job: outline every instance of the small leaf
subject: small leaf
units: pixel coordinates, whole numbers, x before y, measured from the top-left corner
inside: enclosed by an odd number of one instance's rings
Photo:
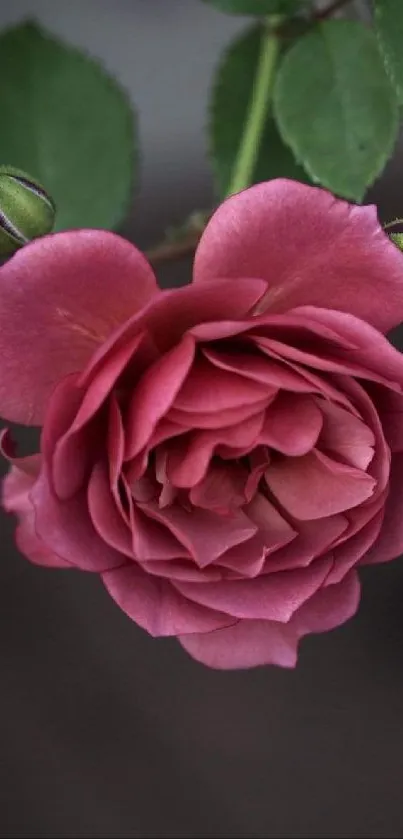
[[[219,10],[226,13],[253,16],[282,15],[288,16],[304,11],[303,7],[308,5],[306,0],[204,0],[204,2],[215,7]]]
[[[380,47],[382,53],[385,61],[386,68],[399,95],[400,102],[403,102],[403,3],[398,0],[374,0],[375,22],[375,29]]]
[[[317,26],[314,31],[302,38],[291,47],[279,68],[274,91],[274,113],[283,138],[302,162],[314,180],[338,194],[350,199],[361,200],[367,188],[381,172],[394,147],[398,129],[398,104],[381,59],[374,34],[361,23],[352,21],[327,21]]]
[[[79,227],[113,228],[121,222],[127,209],[132,186],[134,162],[138,161],[134,138],[133,116],[128,100],[120,87],[99,64],[77,50],[65,45],[43,32],[36,24],[28,22],[8,30],[0,36],[0,106],[1,120],[0,143],[0,162],[24,169],[41,182],[52,197],[57,207],[56,229]]]
[[[210,149],[217,190],[221,197],[226,196],[245,125],[257,68],[262,37],[267,37],[264,29],[259,25],[253,27],[233,42],[223,57],[214,81],[210,105]],[[307,175],[295,160],[291,152],[281,139],[273,118],[269,112],[267,117],[253,176],[254,183],[277,177],[287,177],[297,180],[307,180]]]

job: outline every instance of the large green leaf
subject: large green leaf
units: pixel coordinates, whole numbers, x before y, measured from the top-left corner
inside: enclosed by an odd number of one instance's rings
[[[219,10],[226,13],[254,16],[281,15],[287,16],[299,13],[308,5],[307,0],[204,0],[204,2],[215,7]]]
[[[398,104],[384,67],[373,32],[357,21],[328,21],[317,26],[313,32],[303,37],[290,48],[279,69],[274,92],[275,115],[283,138],[302,162],[313,178],[336,193],[355,200],[361,200],[367,188],[382,170],[393,149],[398,129]]]
[[[262,37],[268,37],[263,27],[255,26],[233,42],[223,57],[214,81],[210,105],[210,151],[218,193],[221,197],[226,196],[245,125],[257,68]],[[262,135],[253,173],[253,183],[277,177],[287,177],[299,180],[307,180],[308,176],[295,160],[291,151],[282,141],[269,109]]]
[[[77,50],[66,46],[43,32],[36,24],[29,22],[8,30],[0,36],[0,107],[1,119],[0,142],[0,163],[11,164],[28,172],[42,183],[57,205],[56,228],[88,227],[112,228],[118,225],[127,210],[133,179],[133,169],[137,154],[134,138],[134,119],[127,97],[118,85],[99,64]]]
[[[400,101],[403,102],[403,4],[402,0],[374,0],[375,22],[375,26],[381,50],[385,60],[386,67],[399,95]]]

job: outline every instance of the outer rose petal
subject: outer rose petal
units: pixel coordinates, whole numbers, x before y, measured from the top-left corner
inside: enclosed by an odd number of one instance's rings
[[[198,661],[214,669],[244,669],[271,664],[291,668],[295,666],[297,659],[298,636],[293,626],[272,621],[254,620],[241,620],[233,626],[202,634],[181,635],[178,639],[186,651]]]
[[[357,207],[335,198],[325,190],[282,179],[256,185],[226,200],[216,212],[207,227],[196,252],[194,271],[194,282],[208,281],[217,276],[237,279],[243,276],[261,277],[269,282],[269,291],[259,306],[260,311],[282,312],[299,305],[323,306],[354,314],[385,332],[403,320],[403,256],[378,225],[375,207]]]
[[[39,538],[53,551],[67,562],[83,570],[95,572],[99,572],[121,566],[126,558],[119,552],[110,546],[99,536],[92,523],[86,501],[85,494],[81,492],[67,501],[59,501],[52,493],[46,473],[43,469],[30,494],[35,513],[36,528]]]
[[[259,618],[287,623],[298,608],[310,598],[323,583],[331,567],[331,561],[324,559],[313,563],[310,567],[260,576],[254,579],[195,583],[175,580],[175,587],[187,598],[200,604],[239,618]]]
[[[47,547],[38,536],[35,529],[35,517],[29,494],[36,480],[35,472],[39,464],[39,455],[20,460],[31,461],[33,468],[31,474],[15,466],[11,468],[3,483],[3,505],[8,512],[13,512],[18,516],[19,522],[16,532],[16,543],[20,552],[36,564],[49,567],[71,567],[69,563],[65,561]]]
[[[213,668],[220,669],[245,669],[261,665],[274,664],[285,667],[294,667],[296,663],[298,642],[301,637],[309,633],[326,631],[343,623],[355,614],[359,599],[359,582],[356,574],[352,571],[342,582],[319,591],[295,614],[288,624],[281,624],[272,621],[252,620],[241,620],[234,626],[203,634],[182,635],[179,639],[186,651],[197,660]]]
[[[69,373],[82,370],[94,351],[115,328],[150,301],[158,292],[154,273],[141,253],[131,244],[115,234],[96,230],[82,230],[55,234],[35,241],[22,249],[0,269],[0,351],[2,359],[0,374],[0,407],[2,416],[17,422],[40,425],[47,400],[56,382]]]
[[[403,453],[398,453],[393,455],[391,465],[390,484],[389,494],[385,506],[385,514],[380,535],[365,557],[361,560],[361,564],[372,564],[385,562],[395,558],[403,552]]]
[[[233,622],[232,618],[189,601],[173,588],[167,579],[153,577],[141,570],[139,566],[134,563],[102,575],[103,581],[109,593],[128,616],[155,637],[174,635],[190,632],[208,632],[219,627],[226,626]]]

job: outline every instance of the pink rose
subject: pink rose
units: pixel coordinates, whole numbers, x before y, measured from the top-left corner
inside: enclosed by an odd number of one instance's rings
[[[19,516],[17,539],[20,550],[37,564],[98,572],[114,600],[132,619],[154,636],[176,635],[189,654],[213,668],[238,668],[266,664],[295,665],[298,641],[304,634],[332,629],[355,614],[359,598],[358,565],[388,560],[403,551],[403,358],[381,334],[403,320],[403,256],[378,226],[375,208],[351,206],[324,191],[281,179],[254,187],[224,202],[211,220],[197,250],[192,285],[175,290],[159,291],[151,268],[135,247],[109,232],[75,231],[48,236],[27,246],[1,269],[0,324],[0,407],[7,420],[43,425],[40,455],[16,460],[6,431],[2,440],[5,453],[14,463],[4,485],[4,504]]]

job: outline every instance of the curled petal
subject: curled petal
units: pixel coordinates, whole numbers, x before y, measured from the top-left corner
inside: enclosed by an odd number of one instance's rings
[[[184,546],[198,567],[203,568],[213,562],[227,550],[250,539],[257,532],[257,528],[247,516],[240,511],[230,516],[222,516],[209,511],[195,508],[191,513],[179,506],[168,507],[161,509],[155,503],[139,505],[146,515],[165,526],[170,533]]]
[[[50,549],[67,562],[83,570],[98,572],[123,565],[124,558],[120,552],[111,547],[100,537],[95,529],[90,517],[85,494],[81,492],[66,501],[61,501],[55,497],[52,491],[45,471],[43,470],[33,487],[30,496],[34,510],[36,531],[39,537]]]
[[[387,338],[371,325],[349,313],[333,310],[329,307],[323,309],[310,306],[303,306],[291,313],[303,323],[306,319],[322,331],[324,336],[330,330],[336,335],[338,340],[334,342],[334,348],[335,356],[344,361],[346,365],[351,366],[351,371],[362,369],[365,378],[393,382],[403,385],[403,360],[402,353],[393,346]]]
[[[385,507],[385,515],[380,533],[372,548],[368,552],[362,560],[363,564],[368,564],[381,563],[395,558],[403,552],[403,453],[398,453],[393,455],[391,467],[389,492]]]
[[[195,349],[194,340],[188,335],[179,344],[156,361],[143,376],[135,390],[128,412],[127,424],[126,459],[131,459],[140,451],[150,438],[158,422],[169,410],[189,371],[193,362]]]
[[[298,521],[298,533],[293,541],[271,554],[266,561],[264,573],[271,573],[288,569],[308,566],[316,558],[326,553],[336,541],[346,530],[348,526],[348,519],[342,515],[335,515],[321,519],[310,521]]]
[[[319,440],[319,447],[339,456],[349,464],[363,470],[366,470],[374,455],[375,436],[373,431],[361,420],[340,406],[320,398],[317,403],[324,417],[324,424]]]
[[[376,483],[372,477],[362,471],[333,460],[317,450],[299,458],[289,458],[270,464],[265,474],[266,481],[270,489],[288,512],[297,519],[305,520],[320,519],[353,508],[370,498],[374,491]]]
[[[127,364],[134,358],[144,336],[140,332],[113,356],[105,359],[103,366],[93,378],[83,396],[81,403],[69,428],[57,441],[53,454],[52,465],[53,486],[56,493],[61,499],[69,497],[78,491],[93,459],[94,451],[100,443],[98,431],[99,424],[97,413],[102,405],[110,394],[119,376]]]
[[[218,352],[209,348],[204,350],[204,353],[209,360],[218,367],[265,384],[270,388],[286,390],[296,392],[308,393],[312,391],[312,387],[301,374],[280,361],[271,359],[262,355],[237,352],[226,353],[222,351]]]
[[[202,283],[219,276],[236,280],[244,276],[263,277],[269,284],[268,293],[259,305],[260,311],[282,312],[306,304],[331,308],[354,314],[385,332],[403,320],[403,256],[391,242],[378,223],[375,206],[357,207],[335,198],[327,191],[283,179],[279,179],[254,186],[226,200],[215,213],[202,236],[195,258],[194,283]]]
[[[298,608],[310,598],[323,583],[331,567],[331,560],[325,559],[314,563],[308,568],[286,571],[257,577],[253,579],[212,582],[200,582],[194,583],[175,580],[175,587],[189,599],[208,607],[238,618],[261,619],[277,621],[287,623]]]
[[[184,410],[180,410],[175,407],[171,408],[167,416],[168,420],[183,426],[185,430],[194,429],[220,429],[232,425],[236,425],[258,414],[269,404],[273,397],[262,399],[249,405],[244,405],[219,411],[199,412],[190,412]]]
[[[105,542],[117,551],[129,557],[133,558],[132,538],[130,530],[116,505],[108,478],[108,469],[103,463],[97,463],[93,469],[88,484],[88,505],[91,518],[96,531]]]
[[[267,410],[265,423],[260,436],[261,443],[289,456],[300,456],[308,453],[316,445],[322,426],[323,420],[321,411],[312,398],[306,395],[281,392]]]
[[[169,580],[154,577],[146,573],[137,565],[133,563],[102,575],[104,583],[109,593],[125,613],[140,626],[155,637],[175,635],[190,632],[207,632],[230,624],[233,620],[224,615],[189,601],[172,586]]]
[[[17,515],[18,519],[18,524],[16,532],[16,543],[19,551],[35,564],[47,567],[65,568],[72,566],[53,551],[41,540],[36,531],[34,511],[30,497],[30,493],[39,473],[40,465],[40,456],[35,455],[19,459],[24,468],[13,466],[3,482],[2,495],[3,504],[6,510]]]
[[[234,451],[233,457],[237,456],[235,449],[248,450],[257,440],[263,424],[264,414],[260,412],[242,421],[236,425],[217,429],[208,429],[195,432],[185,441],[181,439],[175,441],[168,447],[167,468],[168,479],[177,487],[191,487],[198,483],[204,476],[216,447],[220,447],[220,455],[229,445]]]
[[[175,409],[192,413],[218,413],[230,409],[238,408],[258,402],[268,396],[275,394],[275,389],[269,389],[266,384],[254,381],[230,372],[218,368],[205,359],[200,359],[195,361],[190,374],[182,387],[175,400]]]

